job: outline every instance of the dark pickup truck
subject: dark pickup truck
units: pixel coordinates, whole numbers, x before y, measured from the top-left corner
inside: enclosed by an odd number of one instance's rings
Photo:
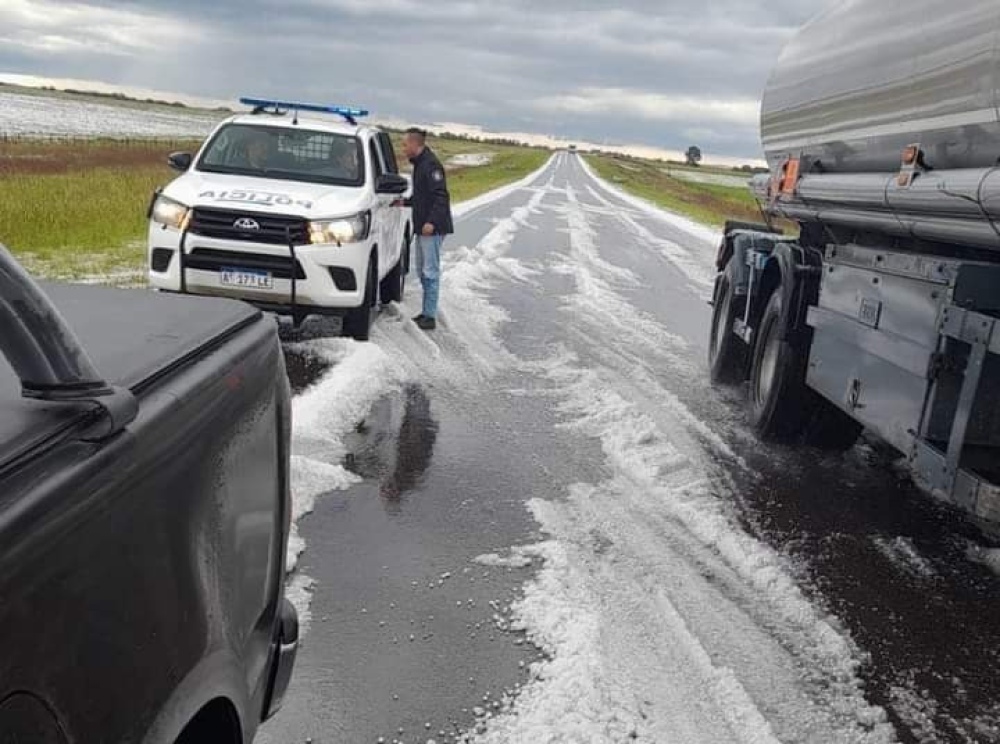
[[[283,592],[289,518],[289,389],[274,321],[244,303],[79,286],[37,286],[0,246],[0,624],[4,641],[0,659],[0,744],[141,744],[247,743],[280,704],[291,673],[298,637],[297,616]]]

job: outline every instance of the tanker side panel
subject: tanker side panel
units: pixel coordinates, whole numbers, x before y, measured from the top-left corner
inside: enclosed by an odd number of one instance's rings
[[[827,251],[818,304],[809,310],[808,323],[813,329],[806,384],[901,451],[909,451],[923,419],[925,402],[940,341],[938,321],[949,294],[948,274],[939,272],[919,258],[852,246],[845,246]]]
[[[786,47],[767,86],[762,105],[761,131],[765,152],[772,169],[791,156],[820,161],[822,172],[890,172],[898,170],[902,151],[908,144],[921,143],[928,165],[938,170],[994,166],[1000,154],[1000,5],[993,0],[856,0],[844,3],[810,23]]]

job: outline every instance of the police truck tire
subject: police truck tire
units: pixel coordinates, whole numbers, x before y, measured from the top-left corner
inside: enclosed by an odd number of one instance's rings
[[[343,319],[341,336],[353,338],[358,341],[368,341],[369,339],[376,299],[377,274],[375,261],[371,260],[369,264],[369,270],[366,285],[366,292],[364,300],[361,306],[347,312]]]
[[[782,289],[779,285],[772,294],[766,306],[757,328],[750,373],[749,408],[750,423],[757,433],[765,439],[787,442],[794,439],[801,433],[804,422],[804,407],[807,402],[805,379],[807,351],[795,347],[785,336]]]
[[[709,359],[710,379],[713,384],[736,384],[745,380],[747,349],[746,344],[733,334],[733,324],[741,310],[743,303],[735,294],[728,267],[717,279],[709,343]]]

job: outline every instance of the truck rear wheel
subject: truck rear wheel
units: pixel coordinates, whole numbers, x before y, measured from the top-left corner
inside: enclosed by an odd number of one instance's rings
[[[779,286],[772,294],[758,325],[751,366],[749,399],[751,425],[762,437],[784,441],[791,439],[801,431],[803,420],[803,406],[805,390],[805,355],[784,339],[782,291]]]
[[[782,290],[779,286],[770,297],[759,324],[753,354],[750,378],[750,415],[752,426],[764,438],[785,442],[796,440],[805,445],[833,451],[846,451],[857,441],[863,427],[831,403],[809,388],[806,383],[808,349],[798,347],[785,338]]]
[[[741,309],[742,304],[733,287],[728,267],[717,279],[709,343],[709,364],[711,381],[716,384],[734,384],[742,382],[745,378],[747,346],[733,334],[733,325]]]
[[[368,341],[373,318],[374,307],[376,300],[376,290],[378,283],[376,265],[374,259],[371,259],[369,265],[365,296],[361,306],[347,312],[343,319],[341,336],[352,338],[358,341]]]

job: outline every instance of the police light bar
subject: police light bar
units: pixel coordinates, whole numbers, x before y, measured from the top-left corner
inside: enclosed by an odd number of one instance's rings
[[[290,110],[334,114],[342,117],[351,124],[356,124],[356,118],[370,115],[369,111],[355,107],[331,106],[307,103],[243,97],[239,99],[241,104],[254,107],[254,113],[256,113],[271,109],[277,112],[282,110],[286,111]]]

